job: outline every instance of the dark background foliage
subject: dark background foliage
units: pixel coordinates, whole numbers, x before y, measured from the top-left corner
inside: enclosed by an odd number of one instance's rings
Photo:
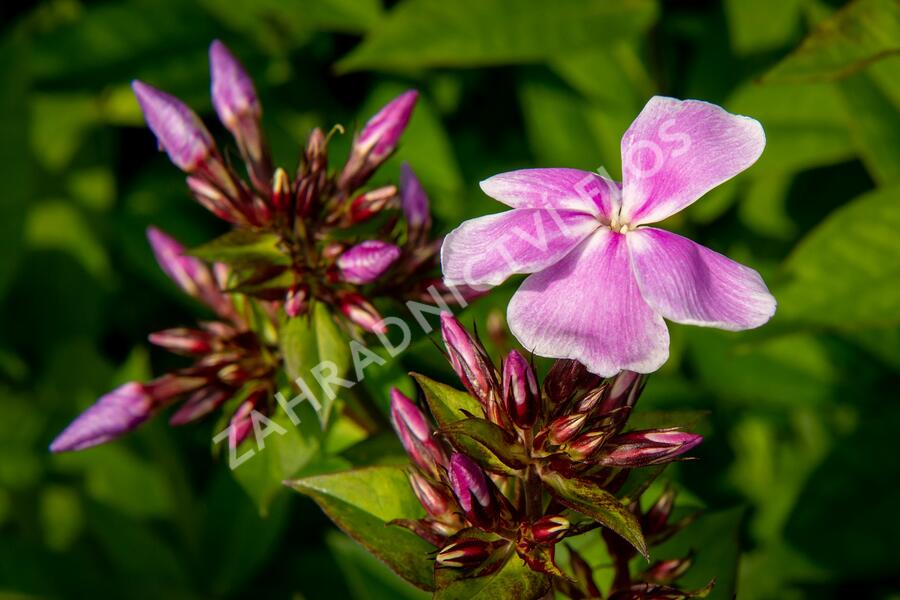
[[[462,219],[502,209],[480,193],[476,182],[499,171],[534,166],[566,166],[619,172],[618,138],[653,93],[708,100],[762,121],[769,143],[760,163],[678,215],[666,225],[762,271],[781,304],[776,319],[762,330],[738,334],[672,326],[672,360],[649,383],[643,405],[712,410],[699,458],[671,471],[689,502],[715,512],[709,526],[684,544],[716,548],[704,569],[721,577],[723,598],[736,568],[739,598],[900,598],[898,429],[897,372],[900,367],[900,165],[900,58],[890,58],[900,46],[897,2],[796,0],[702,2],[475,0],[281,0],[131,0],[119,2],[4,3],[0,53],[0,595],[158,597],[259,596],[394,598],[419,596],[332,527],[311,501],[286,492],[277,494],[265,517],[210,446],[211,423],[173,431],[160,418],[124,440],[77,455],[50,456],[46,445],[74,415],[115,384],[179,364],[148,346],[146,332],[189,322],[203,311],[181,296],[156,267],[143,234],[154,223],[189,243],[203,242],[224,228],[188,198],[181,174],[157,151],[127,84],[137,77],[178,95],[210,118],[206,49],[213,38],[225,40],[255,76],[278,163],[292,167],[310,128],[342,123],[349,133],[336,138],[334,155],[345,153],[353,127],[399,90],[416,86],[423,94],[402,147],[382,177],[396,177],[401,159],[413,164],[430,194],[438,229],[446,232]],[[453,382],[431,342],[423,340],[369,388],[386,398],[386,380],[413,369]],[[462,314],[484,330],[489,314],[501,314],[515,281]],[[740,542],[740,564],[735,568],[732,539]],[[223,129],[208,118],[213,133],[224,141]],[[809,32],[818,38],[796,50]]]

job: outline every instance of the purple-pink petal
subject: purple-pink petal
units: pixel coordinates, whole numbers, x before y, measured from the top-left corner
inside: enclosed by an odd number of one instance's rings
[[[499,174],[482,181],[480,185],[485,194],[513,208],[529,208],[558,209],[580,211],[608,219],[619,208],[619,186],[614,182],[601,176],[596,173],[567,168],[543,168],[541,169],[525,169]]]
[[[601,225],[595,217],[587,213],[561,209],[544,210],[530,208],[513,210],[467,221],[446,236],[441,249],[441,260],[445,283],[456,285],[498,285],[513,274],[533,273],[552,266]]]
[[[731,114],[720,107],[706,102],[656,96],[651,99],[623,136],[621,143],[623,178],[621,222],[637,225],[658,222],[688,206],[710,190],[746,169],[758,159],[765,145],[765,135],[759,122],[749,117]]]
[[[151,416],[154,406],[154,400],[144,385],[130,381],[103,396],[94,404],[73,421],[51,444],[50,451],[59,452],[80,450],[110,441],[136,428]]]
[[[775,312],[776,302],[758,272],[681,236],[655,228],[641,228],[626,235],[635,275],[642,295],[649,305],[667,319],[680,323],[712,327],[729,330],[742,330],[757,327],[768,321]]]
[[[243,114],[247,114],[255,118],[259,118],[261,110],[257,95],[252,80],[240,63],[222,42],[216,40],[210,45],[209,54],[212,84],[211,89],[212,101],[221,122],[230,130],[235,129],[237,119]]]
[[[160,145],[166,152],[173,163],[184,171],[191,172],[204,162],[214,147],[214,143],[210,134],[198,116],[180,100],[145,83],[135,80],[131,84],[141,108],[148,126],[154,133]]]
[[[602,227],[553,267],[528,277],[512,298],[507,313],[510,330],[526,350],[545,357],[574,359],[584,364],[592,373],[611,377],[623,369],[645,373],[658,369],[668,357],[669,335],[664,321],[642,298],[630,265],[625,236]]]
[[[404,163],[401,167],[400,186],[401,206],[410,229],[419,229],[430,223],[429,200],[416,175],[408,164]]]
[[[397,259],[401,253],[400,248],[392,244],[378,240],[367,240],[348,249],[337,259],[337,265],[341,272],[342,277],[345,281],[356,284],[365,284],[374,281],[384,273]]]

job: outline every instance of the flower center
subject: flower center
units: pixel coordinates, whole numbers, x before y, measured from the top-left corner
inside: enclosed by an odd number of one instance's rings
[[[615,232],[624,234],[635,229],[630,223],[626,222],[620,221],[620,217],[618,213],[615,213],[612,217],[610,222],[608,226],[611,230]]]

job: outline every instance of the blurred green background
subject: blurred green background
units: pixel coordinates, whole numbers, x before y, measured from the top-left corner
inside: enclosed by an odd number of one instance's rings
[[[383,177],[396,178],[401,160],[409,160],[429,192],[438,228],[446,232],[462,219],[502,209],[479,192],[477,181],[506,169],[562,165],[620,174],[619,137],[654,93],[711,101],[762,121],[769,141],[758,164],[672,219],[667,226],[762,271],[781,304],[774,320],[761,330],[739,334],[672,326],[672,359],[650,382],[642,406],[711,409],[707,440],[695,460],[671,471],[690,498],[723,514],[707,543],[740,544],[737,586],[739,598],[900,598],[900,463],[898,459],[900,328],[900,56],[900,5],[896,1],[748,0],[707,1],[367,0],[134,0],[123,2],[4,2],[0,43],[0,578],[1,597],[226,597],[387,598],[420,597],[336,530],[310,501],[295,494],[279,493],[264,519],[223,462],[210,454],[211,422],[172,431],[161,418],[121,441],[83,453],[51,457],[46,445],[76,414],[113,385],[181,364],[148,347],[146,333],[203,316],[157,269],[142,232],[152,222],[192,245],[223,231],[222,225],[189,198],[181,175],[156,149],[127,85],[137,77],[180,96],[206,117],[211,117],[206,50],[212,38],[225,40],[256,78],[277,160],[291,169],[311,127],[343,123],[350,131],[394,93],[415,86],[423,95],[397,157],[383,169]],[[393,366],[397,373],[414,368],[453,382],[428,340]],[[475,304],[463,318],[484,328],[489,314],[503,308],[518,280]],[[715,572],[733,572],[734,553],[722,551]],[[334,154],[346,152],[350,134],[335,139]],[[207,119],[215,135],[224,141],[222,127]]]

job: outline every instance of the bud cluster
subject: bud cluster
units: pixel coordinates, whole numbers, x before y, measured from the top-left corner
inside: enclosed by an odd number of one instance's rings
[[[392,422],[411,461],[409,482],[428,515],[424,519],[395,521],[436,546],[435,562],[436,576],[476,577],[489,575],[515,554],[533,570],[551,576],[557,591],[572,598],[601,597],[589,566],[569,547],[571,573],[564,572],[555,562],[555,546],[564,540],[599,528],[617,568],[609,598],[685,598],[704,595],[708,589],[688,593],[672,585],[690,567],[690,559],[655,562],[642,573],[631,573],[629,560],[686,526],[687,521],[669,524],[675,493],[667,490],[646,514],[641,513],[638,498],[653,477],[636,489],[626,487],[635,469],[677,461],[703,439],[675,428],[628,430],[627,421],[645,383],[645,377],[628,371],[607,380],[592,374],[576,361],[558,360],[540,386],[530,361],[513,349],[497,368],[480,341],[448,313],[442,314],[442,333],[448,359],[473,402],[464,408],[439,396],[434,382],[422,387],[436,426],[416,403],[395,389],[392,393]],[[619,521],[634,523],[636,538],[600,516],[583,499],[605,498],[619,506]]]

